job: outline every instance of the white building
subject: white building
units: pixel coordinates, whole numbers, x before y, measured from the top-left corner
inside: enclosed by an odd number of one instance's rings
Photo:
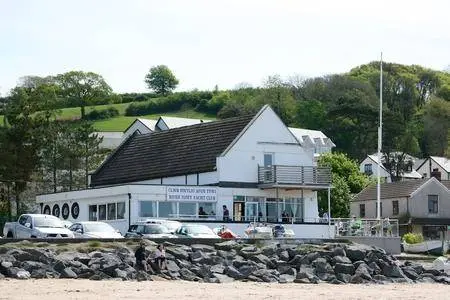
[[[377,154],[373,154],[367,156],[360,164],[360,172],[365,174],[371,177],[376,178],[377,174],[377,169],[379,162]],[[411,159],[411,168],[405,172],[401,176],[401,181],[408,180],[421,179],[422,175],[413,168],[413,165],[415,160],[412,156],[408,156],[408,159]],[[382,162],[380,165],[380,175],[381,179],[388,183],[392,182],[391,176],[389,172],[383,164],[385,158],[382,158]]]
[[[132,222],[143,217],[173,218],[179,220],[201,222],[213,227],[223,224],[223,205],[228,208],[231,222],[227,222],[227,226],[242,235],[249,221],[259,220],[270,222],[280,222],[282,212],[287,213],[298,238],[331,238],[334,233],[327,224],[319,223],[317,191],[331,188],[331,169],[316,166],[313,152],[304,148],[296,137],[280,119],[269,106],[265,106],[255,115],[227,119],[143,134],[136,131],[112,153],[91,177],[91,188],[86,190],[43,195],[38,196],[36,200],[45,214],[61,210],[61,217],[70,221],[83,220],[101,220],[109,223],[124,233]],[[207,212],[208,216],[198,216],[200,206]]]
[[[432,176],[437,177],[442,180],[450,180],[450,161],[448,158],[444,157],[431,156],[424,160],[417,168],[417,172],[425,178],[429,178]]]

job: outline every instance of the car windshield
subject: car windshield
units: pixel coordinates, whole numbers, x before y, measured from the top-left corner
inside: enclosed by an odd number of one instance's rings
[[[165,222],[164,225],[170,232],[174,232],[182,225],[178,222],[174,222],[168,221],[169,222]]]
[[[84,228],[84,232],[114,232],[115,230],[113,227],[108,224],[104,223],[87,223],[83,225]]]
[[[58,218],[51,216],[36,216],[38,217],[34,217],[34,226],[37,227],[46,227],[59,228],[63,228],[64,226],[62,222]]]
[[[169,233],[169,229],[167,227],[157,224],[154,224],[150,225],[145,225],[144,232],[142,233],[147,234],[165,234]]]
[[[193,234],[212,234],[212,232],[210,228],[206,226],[189,226],[187,227],[188,233]]]

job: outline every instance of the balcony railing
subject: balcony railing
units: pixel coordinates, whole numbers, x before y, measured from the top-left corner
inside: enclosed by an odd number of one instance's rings
[[[327,167],[299,166],[272,165],[267,167],[263,166],[258,166],[258,180],[259,184],[300,185],[310,185],[327,186],[331,185],[331,168]]]

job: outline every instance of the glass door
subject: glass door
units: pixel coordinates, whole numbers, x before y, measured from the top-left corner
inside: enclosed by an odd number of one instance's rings
[[[248,221],[252,222],[256,220],[257,220],[258,214],[258,202],[246,202],[245,205],[245,220]]]

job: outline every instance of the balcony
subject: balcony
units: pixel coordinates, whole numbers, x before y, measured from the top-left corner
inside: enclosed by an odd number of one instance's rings
[[[301,166],[272,165],[267,167],[258,166],[258,182],[260,188],[273,188],[277,187],[284,188],[301,188],[305,187],[323,189],[327,188],[331,186],[331,168],[325,167]]]

